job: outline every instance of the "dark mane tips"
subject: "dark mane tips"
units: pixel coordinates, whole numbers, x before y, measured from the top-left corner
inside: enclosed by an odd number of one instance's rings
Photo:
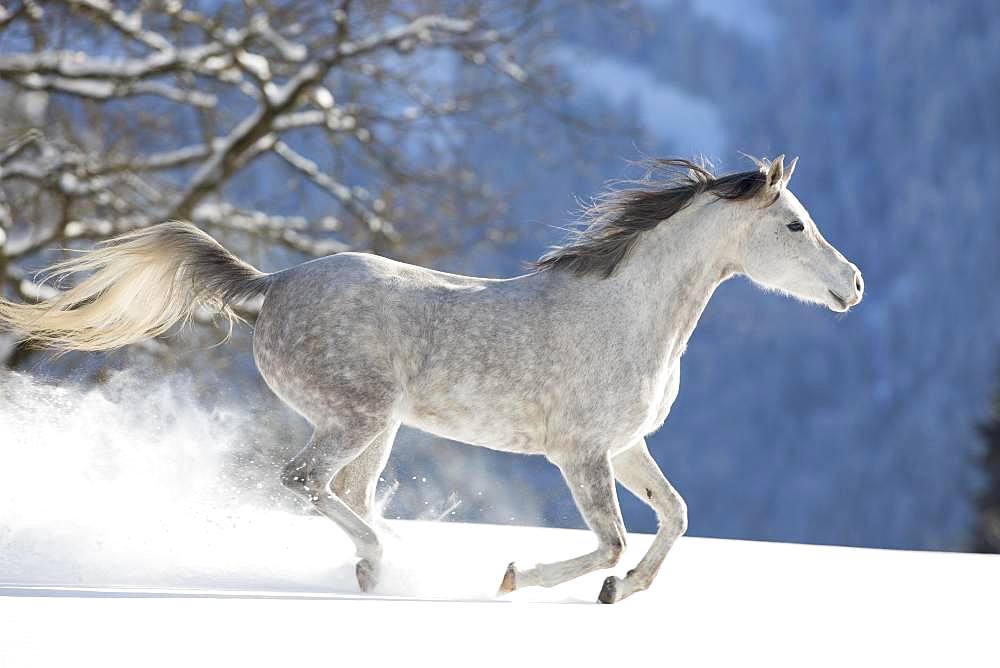
[[[534,263],[535,270],[564,269],[579,275],[597,274],[608,278],[631,253],[642,232],[653,228],[688,206],[695,197],[706,192],[724,200],[748,200],[756,197],[767,184],[766,161],[755,160],[758,169],[716,176],[706,166],[684,159],[671,158],[642,161],[639,165],[645,168],[645,175],[638,180],[612,182],[607,190],[598,196],[582,210],[577,226],[565,244],[552,248]]]

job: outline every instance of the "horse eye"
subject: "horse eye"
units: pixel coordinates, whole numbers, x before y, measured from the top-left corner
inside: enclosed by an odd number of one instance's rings
[[[791,231],[796,232],[800,232],[804,230],[804,225],[799,221],[795,221],[785,226]]]

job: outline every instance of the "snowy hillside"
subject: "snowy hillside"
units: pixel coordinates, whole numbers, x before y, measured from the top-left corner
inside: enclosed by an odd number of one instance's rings
[[[549,665],[678,665],[973,665],[995,655],[996,601],[1000,600],[1000,556],[904,552],[691,538],[680,540],[653,588],[613,607],[592,604],[605,573],[597,573],[551,590],[526,590],[498,600],[493,594],[507,561],[564,557],[590,548],[592,537],[584,531],[425,522],[391,522],[386,580],[377,595],[362,598],[354,591],[349,547],[323,519],[276,514],[231,520],[237,524],[253,520],[272,533],[270,542],[212,546],[212,535],[204,535],[205,550],[229,549],[230,572],[185,573],[164,589],[159,581],[122,587],[111,581],[7,583],[0,590],[0,665],[171,665],[179,661],[198,666],[346,664],[358,658],[372,665]],[[632,535],[620,571],[628,569],[650,542],[650,535]]]

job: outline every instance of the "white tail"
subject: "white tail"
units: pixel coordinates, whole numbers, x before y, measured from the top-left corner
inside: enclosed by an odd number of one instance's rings
[[[0,328],[13,330],[27,340],[65,350],[105,350],[119,347],[166,332],[174,324],[189,317],[196,307],[203,305],[218,309],[231,325],[239,319],[230,306],[233,302],[260,294],[267,289],[270,277],[234,256],[209,235],[188,223],[167,222],[111,239],[74,259],[54,265],[46,271],[47,279],[61,279],[74,274],[91,271],[92,275],[65,292],[36,304],[16,304],[0,298]]]

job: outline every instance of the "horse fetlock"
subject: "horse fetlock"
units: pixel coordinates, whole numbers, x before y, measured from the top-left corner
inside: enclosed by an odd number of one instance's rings
[[[615,566],[620,560],[625,548],[625,541],[621,538],[617,538],[605,544],[601,545],[598,550],[599,554],[602,559],[601,564],[601,568],[609,568]]]
[[[357,555],[359,559],[356,566],[356,575],[361,592],[369,592],[376,586],[381,569],[383,551],[381,543],[375,535],[369,535],[364,542],[357,543]]]
[[[606,577],[597,601],[603,603],[616,603],[638,592],[649,588],[655,576],[655,572],[650,572],[640,567],[628,571],[626,577],[620,578],[613,576]]]
[[[499,589],[499,594],[508,593],[517,589],[538,586],[548,588],[562,583],[566,579],[559,576],[558,572],[553,569],[553,564],[538,564],[529,568],[519,568],[515,562],[511,562],[506,570]]]

